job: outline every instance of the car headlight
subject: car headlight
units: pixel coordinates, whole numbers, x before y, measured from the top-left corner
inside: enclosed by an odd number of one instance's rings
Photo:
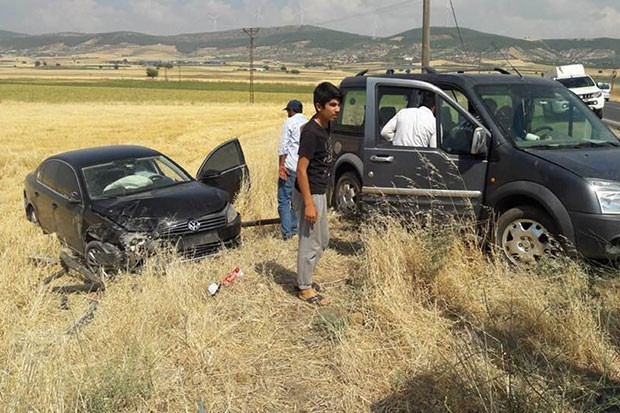
[[[237,211],[236,210],[232,204],[229,204],[226,210],[226,219],[228,224],[232,223],[235,220],[238,215]]]
[[[602,92],[600,91],[595,93],[594,93],[593,97],[596,98],[598,98],[602,96]]]
[[[594,191],[598,199],[602,214],[620,214],[620,182],[595,179],[590,179],[588,180]]]
[[[141,233],[130,232],[122,235],[121,240],[125,246],[127,250],[134,252],[144,246],[150,239],[148,235]]]

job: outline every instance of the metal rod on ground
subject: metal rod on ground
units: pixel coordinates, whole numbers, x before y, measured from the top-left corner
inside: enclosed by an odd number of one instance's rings
[[[275,218],[271,219],[264,219],[249,221],[242,222],[241,225],[243,227],[262,226],[279,224],[280,222],[280,218]]]

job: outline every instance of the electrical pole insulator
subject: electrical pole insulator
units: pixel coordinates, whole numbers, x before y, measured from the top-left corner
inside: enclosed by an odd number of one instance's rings
[[[250,75],[249,98],[250,103],[254,103],[254,55],[253,51],[254,47],[254,39],[256,35],[259,31],[259,28],[250,28],[248,29],[244,28],[243,30],[245,34],[249,35],[250,41],[249,67]]]

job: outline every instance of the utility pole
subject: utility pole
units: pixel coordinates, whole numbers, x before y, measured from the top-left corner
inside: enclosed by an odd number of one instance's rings
[[[423,0],[423,19],[422,42],[422,66],[430,66],[430,0]]]
[[[249,36],[250,40],[250,64],[249,68],[250,74],[249,99],[249,103],[254,103],[254,56],[253,52],[254,46],[254,39],[258,32],[259,32],[259,28],[250,28],[248,29],[244,28],[243,31]]]

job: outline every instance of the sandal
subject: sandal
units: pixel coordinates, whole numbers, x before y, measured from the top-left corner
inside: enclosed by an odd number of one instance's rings
[[[309,304],[319,306],[325,306],[330,304],[330,301],[319,294],[316,294],[308,298],[304,298],[300,296],[300,298]]]

